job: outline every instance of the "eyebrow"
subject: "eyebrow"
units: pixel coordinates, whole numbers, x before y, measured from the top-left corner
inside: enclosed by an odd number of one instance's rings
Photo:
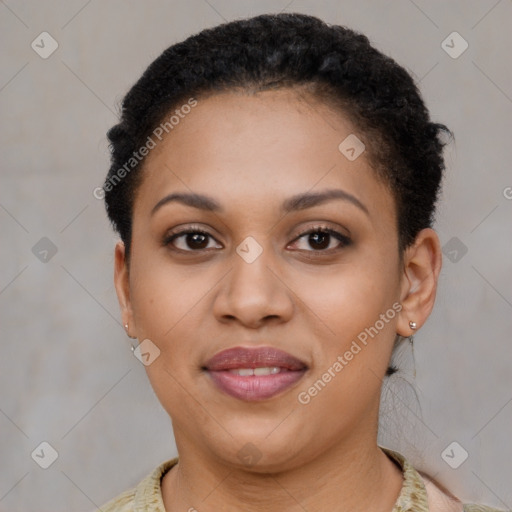
[[[351,194],[341,189],[329,189],[322,191],[313,193],[309,192],[298,194],[287,199],[283,203],[281,207],[282,211],[286,213],[293,211],[302,210],[316,206],[335,199],[345,200],[356,206],[367,214],[370,212],[361,201]],[[153,208],[150,215],[154,215],[155,212],[163,206],[172,202],[178,202],[185,205],[206,211],[219,212],[224,211],[220,203],[213,198],[202,194],[194,193],[171,193],[158,201]]]
[[[282,206],[282,210],[287,213],[292,211],[305,209],[322,204],[335,199],[345,200],[351,203],[369,215],[369,211],[361,201],[351,194],[341,189],[330,189],[314,193],[308,192],[296,195],[284,201]]]

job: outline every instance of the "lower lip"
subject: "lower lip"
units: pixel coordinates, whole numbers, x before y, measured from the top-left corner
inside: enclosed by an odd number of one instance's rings
[[[207,371],[219,389],[231,396],[242,400],[251,401],[258,401],[270,398],[282,392],[294,384],[303,377],[305,370],[299,371],[286,371],[275,374],[259,376],[254,375],[250,376],[243,376],[227,371]]]

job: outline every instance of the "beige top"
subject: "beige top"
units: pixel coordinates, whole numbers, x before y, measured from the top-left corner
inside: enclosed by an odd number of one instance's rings
[[[425,475],[421,474],[414,469],[401,454],[382,447],[384,452],[398,463],[402,470],[404,479],[401,491],[392,512],[500,512],[499,510],[487,506],[463,504],[444,492]],[[134,488],[123,493],[100,508],[104,512],[165,512],[161,491],[161,479],[178,461],[178,456],[161,464]]]

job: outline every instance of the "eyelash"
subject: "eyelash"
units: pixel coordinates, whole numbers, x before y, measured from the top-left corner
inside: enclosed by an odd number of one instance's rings
[[[307,235],[318,233],[332,236],[340,242],[340,246],[336,247],[337,248],[314,250],[299,250],[319,255],[326,254],[331,254],[351,245],[352,241],[349,237],[335,230],[323,225],[318,225],[309,228],[301,232],[294,238],[293,242],[295,242],[303,237]],[[164,238],[162,243],[166,247],[171,247],[173,242],[177,239],[192,234],[200,234],[215,239],[210,233],[197,226],[193,226],[193,225],[173,233],[168,233]],[[197,249],[199,250],[190,249],[186,250],[172,247],[171,250],[182,253],[199,253],[212,250],[213,249]]]

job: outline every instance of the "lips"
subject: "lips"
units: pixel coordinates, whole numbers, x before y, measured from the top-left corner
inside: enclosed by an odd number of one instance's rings
[[[247,401],[265,400],[279,394],[302,378],[308,367],[304,362],[286,352],[270,347],[247,348],[243,347],[236,347],[219,352],[208,361],[203,368],[209,374],[217,388],[230,396]]]
[[[220,352],[207,361],[205,367],[211,371],[220,371],[241,368],[273,367],[275,366],[287,369],[292,371],[301,370],[307,367],[305,363],[286,352],[270,347],[249,348],[239,347],[235,347]]]

